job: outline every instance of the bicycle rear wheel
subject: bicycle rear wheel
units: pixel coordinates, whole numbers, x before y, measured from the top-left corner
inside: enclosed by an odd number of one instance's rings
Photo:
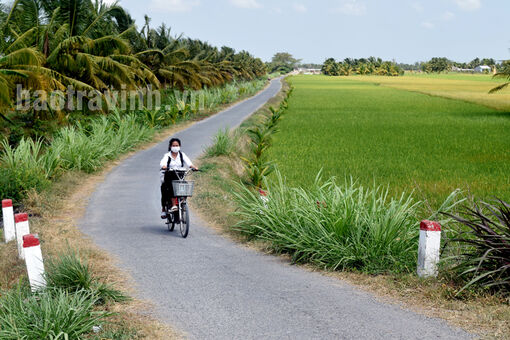
[[[189,228],[189,218],[188,207],[186,203],[182,203],[181,207],[181,211],[182,217],[180,223],[180,229],[181,235],[184,239],[188,236]]]

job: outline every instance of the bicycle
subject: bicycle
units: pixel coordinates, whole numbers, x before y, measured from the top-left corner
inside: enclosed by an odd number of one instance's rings
[[[187,197],[192,197],[194,186],[194,181],[185,181],[186,176],[193,171],[199,171],[192,169],[186,170],[172,169],[168,169],[167,172],[174,171],[179,180],[172,181],[172,185],[175,197],[177,200],[177,205],[178,209],[171,213],[168,202],[166,207],[167,221],[167,227],[169,231],[173,231],[176,224],[179,224],[180,232],[182,237],[185,238],[188,236],[190,223],[189,218],[189,211],[187,203]]]

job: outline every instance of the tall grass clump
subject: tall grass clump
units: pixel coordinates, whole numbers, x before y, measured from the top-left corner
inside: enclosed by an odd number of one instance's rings
[[[460,292],[472,286],[483,287],[490,290],[500,292],[506,295],[510,295],[510,204],[501,200],[497,200],[493,203],[479,202],[473,202],[471,206],[465,205],[461,213],[456,215],[445,213],[446,216],[450,217],[457,222],[449,229],[450,235],[447,246],[453,254],[450,258],[453,264],[452,270],[466,283]]]
[[[86,260],[80,259],[79,254],[69,248],[66,253],[62,253],[55,257],[48,258],[45,263],[46,267],[46,271],[45,276],[48,288],[59,289],[71,292],[86,291],[97,297],[97,302],[101,304],[110,301],[120,302],[125,301],[129,298],[120,291],[116,289],[111,285],[100,281],[99,279],[92,275],[90,267]]]
[[[50,289],[33,294],[27,289],[18,288],[2,293],[0,297],[0,339],[10,340],[29,339],[78,339],[91,332],[93,326],[101,325],[106,317],[112,314],[108,312],[96,309],[96,297],[88,291],[78,291],[73,293],[63,290],[54,290]]]
[[[18,200],[25,196],[28,191],[33,188],[40,190],[46,188],[49,184],[49,177],[57,171],[58,167],[57,159],[55,153],[42,154],[43,144],[41,140],[34,140],[22,138],[17,147],[13,147],[4,140],[0,143],[3,151],[0,157],[0,197]]]
[[[139,143],[150,139],[154,130],[137,122],[137,117],[133,114],[121,116],[117,114],[109,117],[101,117],[92,121],[89,125],[85,127],[80,124],[73,127],[63,127],[51,143],[50,149],[55,149],[59,151],[62,167],[67,170],[77,170],[89,173],[93,172],[100,168],[106,160],[115,158],[122,153],[126,152]]]
[[[291,254],[294,262],[309,262],[324,268],[336,270],[352,269],[369,273],[404,272],[413,271],[416,267],[419,230],[418,225],[418,212],[422,203],[413,199],[411,195],[402,194],[399,198],[388,197],[388,189],[363,187],[352,180],[339,184],[333,178],[323,182],[319,174],[309,188],[296,188],[288,187],[278,172],[276,172],[276,181],[269,186],[267,200],[261,200],[259,193],[240,185],[240,191],[234,195],[240,209],[235,213],[241,220],[234,228],[248,236],[266,241],[275,252]],[[454,206],[456,193],[452,193],[440,209],[448,211]]]
[[[238,136],[230,132],[228,128],[220,129],[215,135],[213,139],[213,143],[206,149],[206,156],[210,157],[221,156],[227,156],[233,153],[234,150],[239,139]]]

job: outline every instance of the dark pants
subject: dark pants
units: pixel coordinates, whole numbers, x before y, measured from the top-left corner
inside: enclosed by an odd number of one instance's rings
[[[176,172],[170,171],[172,172],[166,172],[165,175],[164,182],[161,186],[161,204],[163,209],[166,207],[170,207],[171,205],[171,198],[172,198],[176,197],[174,195],[172,183],[173,180],[177,180],[179,179],[175,173]]]

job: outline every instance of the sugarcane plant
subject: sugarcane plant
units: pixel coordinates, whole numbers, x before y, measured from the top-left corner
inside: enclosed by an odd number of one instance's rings
[[[498,291],[506,295],[510,294],[510,204],[501,200],[495,200],[493,203],[488,203],[480,201],[472,203],[472,206],[465,206],[462,212],[458,215],[443,213],[458,222],[452,230],[453,234],[447,242],[446,247],[452,247],[455,254],[450,257],[454,264],[453,269],[467,282],[457,294],[472,286],[480,286],[494,291]]]
[[[267,151],[272,142],[272,136],[278,131],[277,127],[284,113],[288,107],[288,99],[294,89],[291,87],[277,109],[273,107],[269,107],[269,115],[264,117],[263,121],[246,130],[249,139],[250,149],[250,156],[241,158],[245,164],[250,184],[258,190],[262,189],[265,183],[264,179],[275,170],[275,163],[267,159]]]

